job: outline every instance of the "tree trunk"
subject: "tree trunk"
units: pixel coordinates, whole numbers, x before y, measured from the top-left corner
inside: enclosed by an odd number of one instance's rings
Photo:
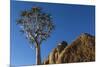
[[[40,45],[38,43],[38,46],[36,48],[36,64],[39,65],[41,64],[41,54],[40,49]]]

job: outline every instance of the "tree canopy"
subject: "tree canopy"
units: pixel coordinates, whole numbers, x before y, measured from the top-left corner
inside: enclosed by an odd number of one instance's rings
[[[37,42],[39,44],[43,43],[41,42],[47,39],[49,36],[50,38],[50,34],[54,28],[55,27],[52,21],[52,16],[50,14],[46,13],[45,14],[42,10],[42,8],[38,7],[34,7],[30,10],[27,10],[26,12],[26,10],[21,12],[20,17],[20,19],[18,19],[17,24],[19,24],[21,28],[21,32],[23,32],[26,36],[27,39],[32,43]],[[36,48],[38,46],[34,44]]]

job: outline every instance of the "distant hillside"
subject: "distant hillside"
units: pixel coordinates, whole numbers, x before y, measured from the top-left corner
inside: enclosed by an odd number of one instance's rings
[[[83,33],[76,39],[75,38],[75,42],[74,40],[69,46],[67,43],[68,42],[63,41],[60,43],[59,43],[57,47],[52,50],[48,57],[48,58],[45,59],[43,63],[44,64],[50,64],[63,63],[67,63],[82,62],[86,62],[95,61],[95,37],[87,33]]]

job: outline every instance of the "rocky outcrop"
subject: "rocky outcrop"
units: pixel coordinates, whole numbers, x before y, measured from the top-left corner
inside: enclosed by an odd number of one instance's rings
[[[62,41],[62,42],[58,44],[56,48],[54,48],[50,54],[49,53],[48,60],[47,58],[44,62],[44,64],[53,64],[57,63],[57,60],[60,54],[68,44],[67,43],[66,41]]]
[[[90,35],[91,34],[84,33],[82,34],[74,41],[69,45],[68,46],[67,42],[63,41],[60,43],[59,43],[57,47],[52,50],[52,52],[51,52],[46,60],[44,60],[44,64],[50,64],[63,63],[67,63],[82,62],[86,62],[95,61],[95,37]]]

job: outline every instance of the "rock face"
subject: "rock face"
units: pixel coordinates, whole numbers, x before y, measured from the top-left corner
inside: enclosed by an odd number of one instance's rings
[[[82,34],[74,41],[69,45],[68,45],[66,41],[61,41],[63,42],[59,43],[57,47],[52,50],[52,52],[51,52],[46,60],[44,60],[43,64],[52,64],[67,63],[82,62],[86,62],[95,61],[95,37],[90,35],[91,34],[84,33]]]
[[[63,41],[57,45],[57,48],[54,48],[50,54],[49,53],[48,60],[47,58],[44,62],[44,64],[53,64],[57,63],[57,60],[60,54],[68,44],[67,43],[66,41]]]

